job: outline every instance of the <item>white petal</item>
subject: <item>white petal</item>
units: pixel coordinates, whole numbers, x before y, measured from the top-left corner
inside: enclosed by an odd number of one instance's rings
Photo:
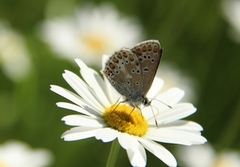
[[[183,97],[185,93],[184,92],[184,91],[178,88],[173,88],[171,89],[170,89],[163,93],[164,94],[160,94],[155,98],[158,100],[162,102],[168,104],[166,105],[170,105],[170,106],[175,104],[179,102]]]
[[[58,107],[71,110],[76,111],[82,114],[87,115],[93,118],[97,118],[98,115],[98,117],[102,116],[97,112],[98,111],[92,110],[89,108],[85,109],[81,107],[74,104],[69,103],[65,102],[59,102],[57,103],[56,103]]]
[[[104,127],[105,125],[104,121],[100,118],[92,118],[88,116],[82,115],[69,115],[62,118],[62,121],[65,121],[66,126],[67,125],[73,126],[77,126],[94,127]]]
[[[202,144],[206,142],[206,140],[205,138],[201,136],[200,132],[194,131],[191,132],[191,131],[178,130],[170,128],[150,128],[145,137],[146,138],[160,142],[167,143],[177,144],[188,145],[198,144]]]
[[[79,59],[75,59],[75,60],[79,66],[80,67],[80,71],[82,76],[89,86],[92,88],[95,93],[96,97],[98,97],[98,100],[101,100],[101,103],[105,106],[109,106],[110,104],[110,103],[106,95],[106,91],[105,84],[103,80],[97,72],[92,69],[88,67]]]
[[[154,98],[160,91],[161,90],[164,83],[164,82],[161,78],[157,77],[155,77],[153,81],[152,85],[148,93],[147,92],[147,97],[152,98]]]
[[[99,129],[100,129],[102,128],[85,127],[75,127],[67,131],[62,134],[62,138],[66,141],[72,141],[84,139],[92,137],[94,137],[96,133]]]
[[[168,109],[159,113],[156,117],[157,117],[157,122],[158,120],[159,125],[164,124],[178,120],[186,117],[192,114],[196,111],[196,108],[190,103],[180,103],[176,105],[171,109]]]
[[[193,131],[201,131],[203,130],[202,126],[195,122],[183,120],[179,120],[163,125],[161,125],[161,128],[166,128],[164,127],[169,128],[170,126],[170,128],[178,130]]]
[[[74,93],[66,89],[59,86],[53,85],[52,84],[50,90],[58,94],[63,97],[64,97],[69,100],[78,105],[81,106],[85,105],[86,103],[83,102],[83,99]]]
[[[117,133],[119,134],[118,137],[119,144],[125,149],[126,149],[130,162],[132,165],[133,166],[145,166],[146,164],[146,154],[144,149],[140,144],[138,141],[137,137],[135,137],[125,133]]]
[[[146,107],[145,105],[141,110],[141,111],[143,115],[147,121],[149,125],[157,126],[156,125],[156,120],[158,115],[159,118],[162,111],[162,108],[158,107],[160,106],[155,106],[155,105],[151,103],[151,105]],[[165,110],[169,110],[169,108],[165,108]]]
[[[113,141],[117,137],[119,132],[113,129],[109,128],[105,128],[100,130],[96,133],[96,139],[101,140],[104,142],[108,142]]]
[[[83,98],[85,102],[93,108],[100,111],[104,111],[104,107],[102,105],[96,98],[96,97],[92,91],[91,88],[86,85],[86,83],[75,74],[69,71],[65,70],[65,73],[63,75],[64,78],[69,85]]]
[[[119,133],[118,138],[119,143],[123,148],[127,150],[127,149],[131,149],[132,151],[140,149],[139,148],[139,143],[136,137],[130,135],[126,133]]]
[[[144,147],[154,155],[158,158],[160,159],[166,164],[171,167],[176,167],[177,165],[176,159],[174,157],[168,150],[161,145],[155,142],[150,140],[146,140],[142,138],[139,138],[139,140]]]
[[[128,157],[130,162],[132,166],[137,167],[145,167],[146,165],[147,158],[146,157],[146,153],[144,148],[140,143],[139,145],[139,149],[137,150],[128,149],[126,150],[127,152]]]

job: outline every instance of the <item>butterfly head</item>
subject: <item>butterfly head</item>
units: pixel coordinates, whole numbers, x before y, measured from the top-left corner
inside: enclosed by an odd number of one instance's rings
[[[150,105],[151,103],[151,101],[144,96],[139,96],[136,98],[132,98],[132,97],[128,99],[126,99],[126,103],[127,102],[133,105],[134,106],[140,106],[138,105],[142,104],[146,107]]]

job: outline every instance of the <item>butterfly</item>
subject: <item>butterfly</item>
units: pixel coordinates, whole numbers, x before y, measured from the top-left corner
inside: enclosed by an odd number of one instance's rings
[[[145,97],[151,86],[160,62],[163,52],[163,50],[158,40],[148,40],[137,44],[131,48],[122,48],[121,50],[117,51],[110,57],[105,66],[103,73],[107,78],[111,84],[119,93],[125,97],[125,101],[123,102],[128,102],[133,108],[138,107],[141,103],[145,106],[150,105],[151,101]]]

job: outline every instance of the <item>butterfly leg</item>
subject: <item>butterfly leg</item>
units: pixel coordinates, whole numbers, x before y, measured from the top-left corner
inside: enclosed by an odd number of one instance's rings
[[[115,107],[111,112],[111,113],[114,112],[121,103],[127,102],[127,100],[122,101],[118,102],[120,100],[120,96],[114,105],[117,105]]]

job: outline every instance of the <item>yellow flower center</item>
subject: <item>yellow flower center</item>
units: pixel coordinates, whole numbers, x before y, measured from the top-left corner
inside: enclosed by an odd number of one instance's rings
[[[230,167],[235,166],[235,162],[233,160],[221,157],[218,157],[215,161],[211,166],[214,167]]]
[[[84,35],[83,38],[82,38],[85,44],[87,50],[93,52],[93,53],[97,53],[99,55],[103,54],[109,47],[109,44],[106,39],[107,37],[102,34],[90,33],[88,33]]]
[[[0,167],[9,167],[9,165],[7,163],[0,161]]]
[[[117,105],[119,106],[114,105],[109,108],[106,109],[103,115],[104,118],[107,125],[121,132],[124,132],[133,135],[142,137],[140,136],[142,136],[147,132],[148,126],[147,122],[139,110],[135,109],[133,111],[133,108],[129,106],[125,105]]]

